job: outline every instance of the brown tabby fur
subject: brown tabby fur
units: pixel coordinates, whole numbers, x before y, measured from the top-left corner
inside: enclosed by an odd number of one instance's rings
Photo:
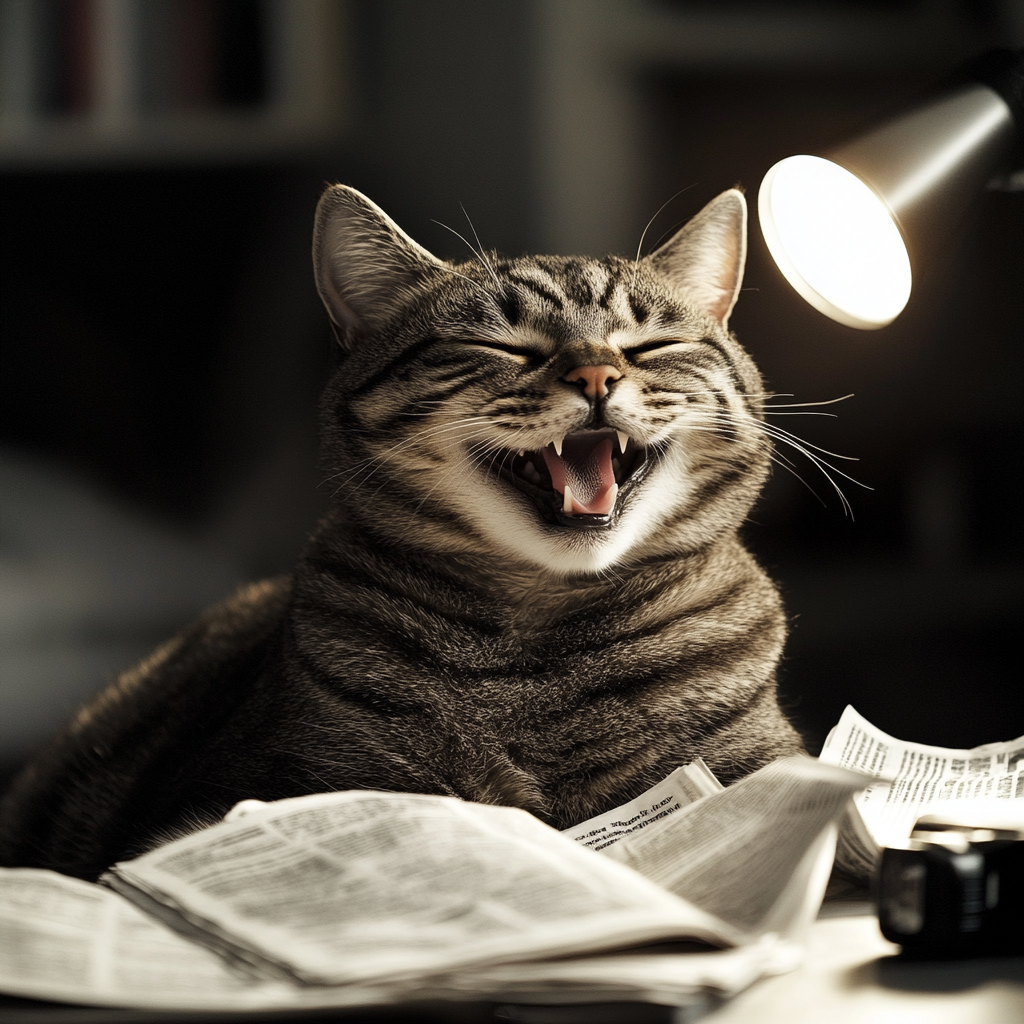
[[[334,500],[292,576],[248,587],[119,678],[19,777],[0,811],[0,863],[48,867],[85,878],[168,837],[217,819],[236,801],[355,787],[433,793],[523,807],[560,829],[633,797],[677,766],[702,756],[725,784],[802,745],[777,706],[774,675],[786,631],[777,592],[736,536],[769,471],[770,445],[762,424],[763,387],[757,369],[725,327],[742,279],[747,211],[739,191],[723,193],[657,252],[643,260],[490,256],[454,266],[434,259],[358,192],[336,185],[321,200],[313,248],[318,284],[345,355],[322,400],[323,457]],[[609,467],[608,455],[585,455],[611,428],[632,438],[615,473],[627,474],[610,513],[563,512],[544,467],[559,439],[571,434],[583,447],[564,457]],[[607,395],[587,394],[580,367],[601,367]],[[532,489],[521,481],[533,472],[542,482]]]

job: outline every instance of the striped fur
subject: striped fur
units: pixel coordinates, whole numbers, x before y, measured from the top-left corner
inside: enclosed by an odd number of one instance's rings
[[[0,860],[6,864],[40,864],[90,878],[113,860],[222,814],[234,801],[356,787],[439,793],[523,807],[561,828],[632,797],[680,764],[701,755],[726,783],[802,746],[777,706],[774,675],[786,631],[778,593],[736,537],[767,475],[772,450],[762,424],[762,380],[726,325],[742,279],[747,212],[740,192],[723,193],[660,250],[644,260],[536,257],[505,260],[489,253],[459,265],[443,263],[417,245],[364,196],[337,185],[322,200],[313,244],[317,282],[345,354],[322,401],[323,459],[333,505],[291,577],[249,589],[205,618],[111,688],[21,777],[0,811]],[[616,464],[624,478],[613,508],[602,520],[549,508],[518,482],[531,453],[539,467],[561,439],[602,437],[615,429],[631,438]],[[607,368],[607,397],[591,400],[572,376],[579,367]]]

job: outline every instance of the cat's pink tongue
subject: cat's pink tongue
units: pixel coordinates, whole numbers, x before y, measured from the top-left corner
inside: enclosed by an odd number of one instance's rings
[[[565,438],[561,457],[555,451],[553,445],[548,445],[542,452],[555,490],[563,496],[563,512],[582,514],[610,514],[614,506],[618,490],[611,461],[613,448],[612,438],[606,436],[592,446],[585,439]]]

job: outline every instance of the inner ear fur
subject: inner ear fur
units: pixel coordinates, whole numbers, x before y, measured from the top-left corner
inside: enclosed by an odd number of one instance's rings
[[[408,295],[443,263],[411,238],[379,207],[357,190],[341,184],[329,187],[321,197],[316,212],[313,245],[313,262],[317,289],[331,319],[340,343],[350,348],[360,336],[370,333],[387,321],[403,304]]]
[[[710,202],[667,242],[645,259],[657,270],[664,275],[686,300],[717,320],[725,327],[739,294],[745,265],[747,242],[747,206],[743,193],[736,188],[723,192]]]

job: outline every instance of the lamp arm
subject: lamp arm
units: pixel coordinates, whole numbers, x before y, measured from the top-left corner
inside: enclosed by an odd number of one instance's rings
[[[971,82],[986,85],[999,95],[1009,108],[1016,126],[1017,146],[1014,155],[1015,161],[1024,159],[1024,49],[1017,50],[998,48],[986,52],[966,62],[952,77],[952,86]]]

